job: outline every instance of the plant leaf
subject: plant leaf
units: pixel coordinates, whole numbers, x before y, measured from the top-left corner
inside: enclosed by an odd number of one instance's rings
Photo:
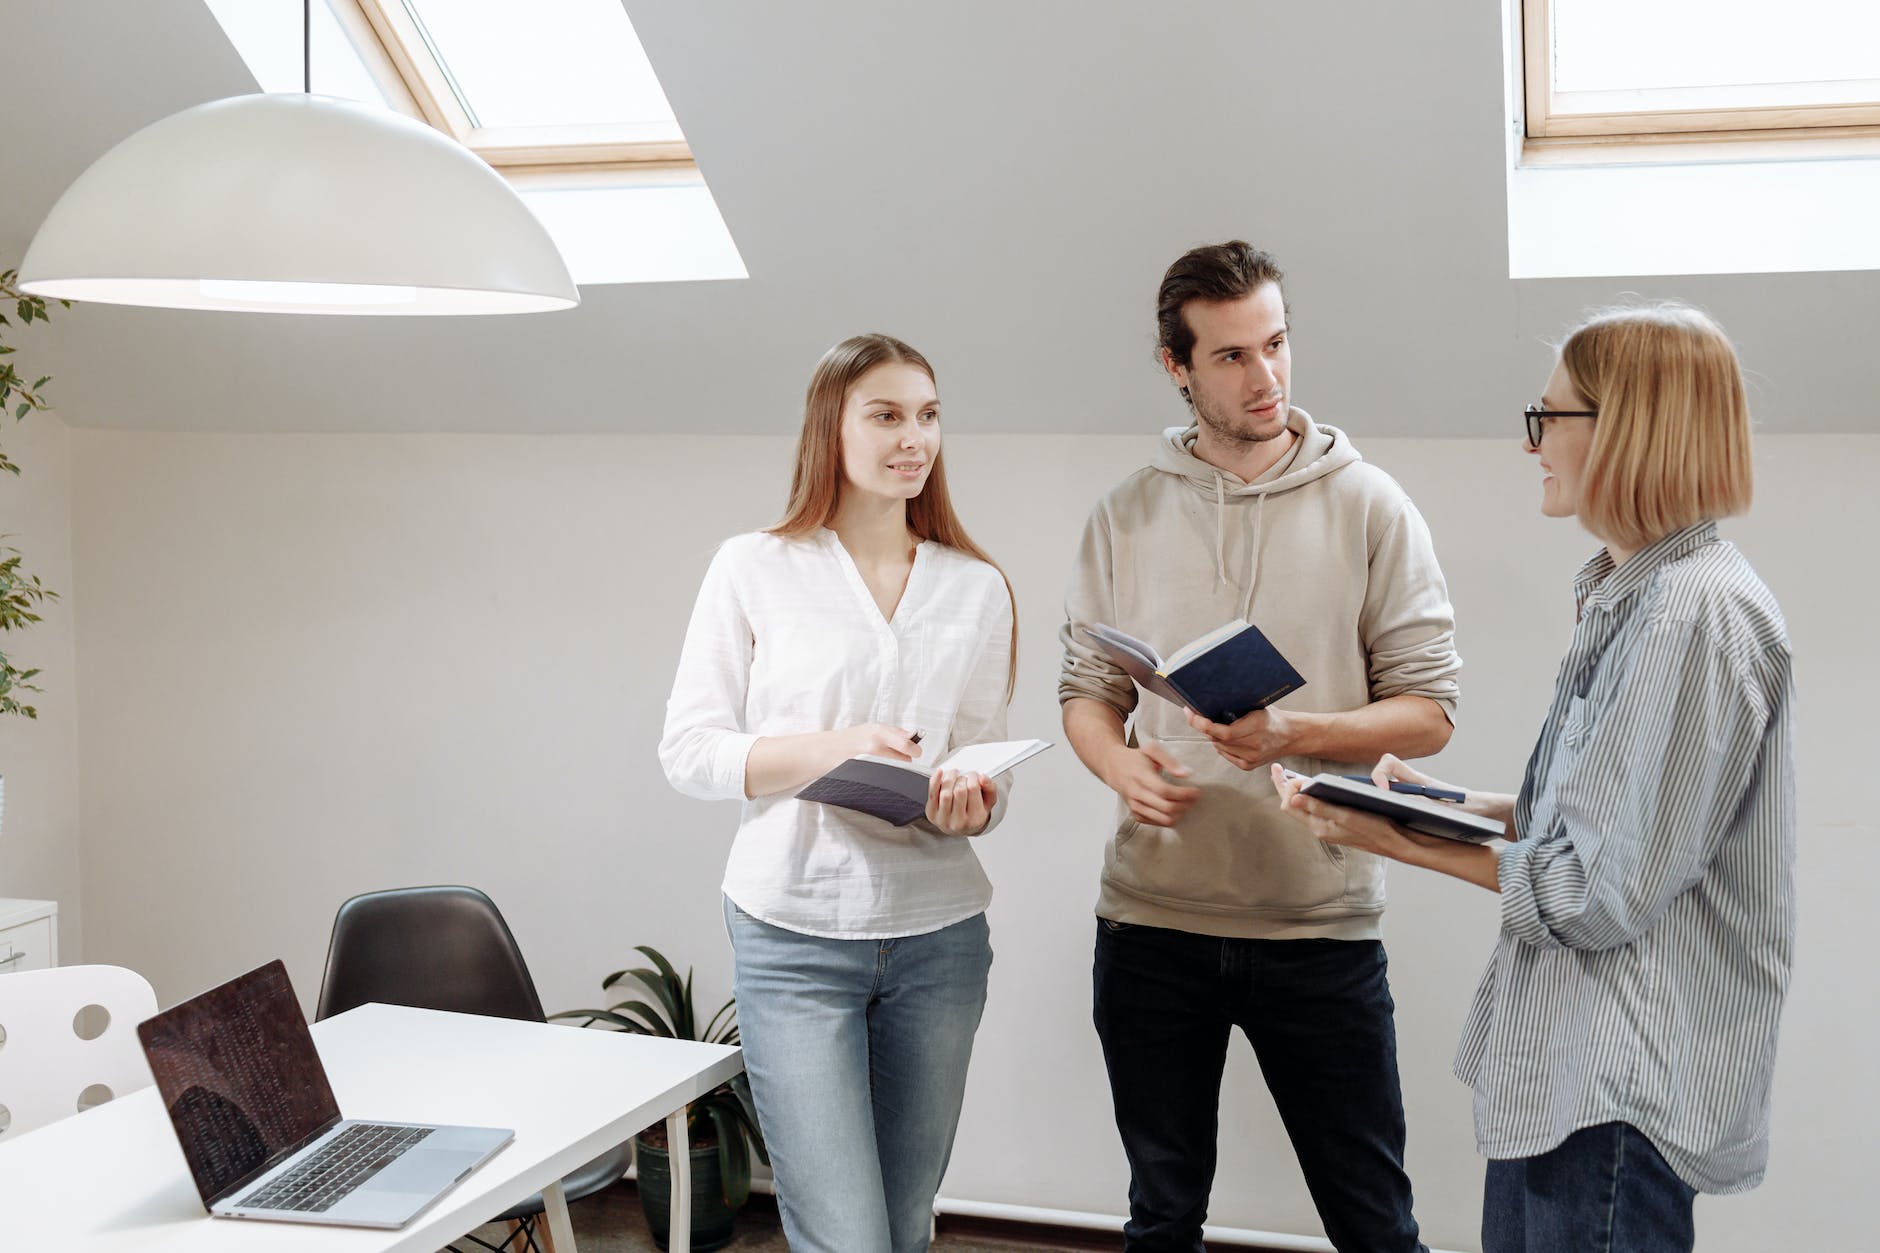
[[[724,1019],[724,1027],[728,1030],[735,1026],[735,1018],[726,1018],[727,1014],[735,1014],[735,997],[725,1003],[710,1019],[705,1030],[700,1036],[703,1041],[709,1043],[725,1043],[718,1034],[721,1019]]]
[[[748,1146],[738,1121],[738,1112],[735,1102],[728,1105],[714,1101],[705,1108],[716,1132],[723,1198],[729,1207],[736,1210],[749,1200],[751,1171]]]
[[[677,1037],[696,1041],[690,995],[671,964],[659,951],[649,946],[636,946],[658,969],[658,978],[644,980],[668,1005],[671,1011],[671,1020]]]
[[[678,1007],[671,990],[654,970],[641,968],[626,973],[639,982],[661,1009],[660,1017],[672,1028],[675,1036],[681,1034],[677,1031]]]
[[[646,1023],[611,1010],[597,1009],[576,1009],[548,1015],[550,1020],[584,1018],[583,1027],[597,1021],[610,1023],[618,1029],[638,1034],[658,1035],[664,1033],[653,1030]]]
[[[642,1024],[641,1030],[646,1034],[656,1035],[665,1038],[678,1038],[667,1016],[645,1001],[633,1000],[621,1002],[611,1007],[614,1012],[637,1017]]]

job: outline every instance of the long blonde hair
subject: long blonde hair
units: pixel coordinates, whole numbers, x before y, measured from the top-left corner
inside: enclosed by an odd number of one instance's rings
[[[934,371],[925,357],[911,346],[886,334],[871,333],[850,337],[828,350],[816,366],[807,389],[803,422],[797,446],[790,493],[783,518],[767,531],[785,538],[801,538],[828,524],[836,512],[843,486],[841,427],[843,406],[851,389],[865,375],[879,365],[894,363],[913,365],[935,382]],[[907,503],[907,526],[921,540],[933,540],[992,565],[1004,581],[1013,609],[1007,699],[1015,688],[1018,643],[1016,603],[1010,580],[996,561],[970,538],[953,508],[947,486],[943,448],[935,457],[922,491]]]
[[[1571,384],[1598,414],[1581,489],[1579,514],[1586,527],[1602,539],[1635,550],[1687,525],[1748,511],[1753,491],[1749,412],[1742,373],[1734,349],[1720,326],[1703,312],[1680,303],[1668,302],[1601,311],[1575,329],[1561,346],[1561,360]]]

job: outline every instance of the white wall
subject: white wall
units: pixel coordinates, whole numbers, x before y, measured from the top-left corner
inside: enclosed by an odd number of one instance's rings
[[[64,423],[53,414],[37,413],[20,422],[0,414],[0,443],[22,471],[18,478],[0,474],[0,544],[18,548],[25,555],[24,569],[61,597],[39,606],[42,622],[0,637],[0,646],[20,669],[41,667],[40,694],[21,694],[21,699],[38,709],[38,718],[0,717],[0,773],[5,779],[4,812],[0,819],[0,897],[57,900],[60,905],[60,957],[67,965],[82,958],[81,930],[77,732],[78,676],[75,664],[70,435]],[[36,362],[32,337],[11,337],[20,354],[11,360]],[[57,400],[57,380],[48,389]]]
[[[592,1003],[601,977],[644,941],[699,969],[702,1000],[722,998],[730,978],[715,891],[737,809],[685,800],[666,787],[653,754],[669,678],[697,579],[717,539],[771,520],[781,502],[791,444],[784,438],[161,435],[82,430],[73,438],[88,955],[144,969],[166,1003],[278,955],[311,1002],[334,907],[351,892],[401,884],[458,881],[485,886],[505,909],[551,1008]],[[1868,537],[1879,527],[1880,436],[1767,437],[1756,516],[1730,527],[1789,612],[1801,685],[1802,946],[1777,1093],[1774,1173],[1762,1192],[1698,1205],[1704,1249],[1853,1248],[1870,1236],[1862,1211],[1877,1048],[1863,891],[1878,869],[1866,803],[1880,685],[1871,662]],[[1092,899],[1111,802],[1063,746],[1024,769],[1009,821],[981,850],[995,883],[993,984],[947,1196],[1121,1213],[1126,1180],[1088,1011]],[[1572,622],[1568,580],[1591,544],[1574,526],[1536,517],[1536,471],[1511,440],[1360,440],[1412,492],[1430,519],[1458,608],[1466,667],[1460,729],[1438,768],[1453,779],[1514,786]],[[1496,925],[1492,898],[1467,886],[1399,870],[1388,924],[1419,1214],[1432,1245],[1476,1248],[1480,1179],[1464,1089],[1448,1075],[1455,1034]],[[1092,499],[1149,453],[1143,436],[956,436],[948,446],[959,503],[977,538],[1005,562],[1021,594],[1022,665],[1012,731],[1056,738],[1055,637],[1065,565]],[[1318,1225],[1246,1049],[1230,1064],[1214,1222],[1309,1233]]]

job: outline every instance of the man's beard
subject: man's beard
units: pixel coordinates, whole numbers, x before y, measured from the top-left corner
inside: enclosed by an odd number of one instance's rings
[[[1254,444],[1266,442],[1285,434],[1290,405],[1282,399],[1271,430],[1258,425],[1241,410],[1219,405],[1195,388],[1190,388],[1191,403],[1198,421],[1217,439],[1232,444]]]

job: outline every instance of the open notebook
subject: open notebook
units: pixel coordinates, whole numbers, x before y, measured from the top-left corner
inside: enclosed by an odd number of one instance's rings
[[[841,763],[797,793],[797,799],[819,802],[864,812],[900,827],[924,815],[932,774],[941,768],[977,773],[990,777],[1006,772],[1051,746],[1049,741],[1032,739],[974,744],[963,747],[932,766],[868,755],[853,757]]]

